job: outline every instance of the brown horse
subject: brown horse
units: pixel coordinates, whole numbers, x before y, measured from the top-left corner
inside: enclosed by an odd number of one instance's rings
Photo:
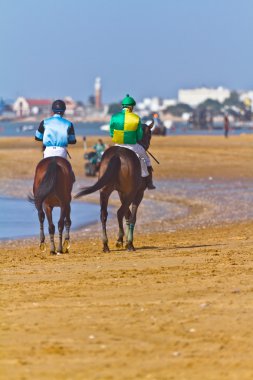
[[[48,220],[50,239],[50,254],[56,254],[54,240],[55,227],[52,218],[52,211],[54,207],[60,207],[61,211],[58,223],[59,241],[57,253],[63,253],[63,248],[66,253],[68,252],[70,238],[69,233],[71,224],[70,213],[71,209],[70,205],[71,201],[71,194],[73,183],[73,173],[70,163],[65,159],[61,157],[48,157],[39,162],[36,168],[33,189],[33,196],[29,196],[28,198],[30,202],[34,203],[37,210],[40,224],[40,246],[41,250],[45,250],[45,239],[44,228],[45,212]],[[65,223],[66,233],[64,245],[62,243],[62,235]]]
[[[138,207],[142,200],[147,184],[146,178],[141,176],[141,167],[140,162],[136,154],[129,149],[118,146],[112,146],[106,150],[103,156],[99,172],[99,179],[92,187],[84,188],[74,197],[77,198],[94,192],[100,190],[101,219],[103,236],[103,252],[109,252],[108,239],[106,229],[106,223],[108,214],[107,210],[109,198],[114,189],[118,192],[121,203],[121,205],[117,212],[119,231],[116,246],[122,248],[124,235],[123,220],[125,216],[127,229],[126,232],[126,248],[130,251],[134,251],[133,238]],[[151,126],[143,125],[143,138],[141,143],[146,150],[150,146],[152,122]],[[132,206],[130,211],[130,206]]]

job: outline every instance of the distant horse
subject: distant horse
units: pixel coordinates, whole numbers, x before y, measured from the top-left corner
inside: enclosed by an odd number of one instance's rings
[[[63,253],[63,249],[68,253],[70,236],[69,234],[71,224],[70,213],[71,209],[70,205],[71,201],[71,194],[73,183],[73,173],[70,163],[65,159],[61,157],[48,157],[39,162],[36,168],[33,189],[33,196],[29,196],[28,200],[34,204],[38,212],[38,216],[40,224],[40,249],[45,250],[45,239],[44,228],[45,212],[48,220],[50,239],[50,254],[56,254],[54,241],[55,227],[52,218],[52,211],[54,207],[60,207],[60,218],[58,222],[59,240],[57,251],[57,253]],[[65,223],[66,233],[64,245],[62,243],[62,235]]]
[[[126,222],[126,248],[130,251],[134,251],[133,238],[137,212],[138,207],[142,200],[147,184],[146,178],[141,176],[141,164],[136,154],[129,149],[118,146],[112,146],[106,150],[103,155],[99,172],[99,179],[94,185],[83,189],[74,197],[77,198],[94,192],[100,189],[100,201],[101,211],[100,216],[102,225],[103,239],[103,252],[109,252],[108,239],[106,229],[106,223],[108,214],[107,210],[109,198],[114,189],[118,192],[121,203],[121,205],[117,212],[119,231],[116,246],[123,247],[124,228],[123,227],[123,219],[125,216]],[[143,124],[143,138],[140,144],[147,150],[150,144],[151,136],[151,130],[153,123],[148,126]],[[132,206],[130,211],[130,206]]]

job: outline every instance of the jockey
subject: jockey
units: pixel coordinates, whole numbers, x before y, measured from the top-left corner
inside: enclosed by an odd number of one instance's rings
[[[68,144],[76,144],[76,140],[74,128],[72,123],[63,117],[66,107],[65,102],[61,100],[55,100],[52,105],[53,116],[49,118],[42,120],[40,124],[38,129],[35,134],[35,140],[39,141],[43,141],[44,151],[44,158],[55,156],[59,156],[67,159],[67,148]]]
[[[127,148],[134,151],[137,155],[140,161],[142,170],[142,176],[147,178],[147,188],[151,190],[155,188],[152,181],[152,171],[153,171],[150,160],[145,150],[138,142],[142,139],[143,135],[141,120],[139,116],[132,112],[133,108],[136,104],[135,100],[127,94],[122,103],[122,111],[118,113],[113,115],[110,122],[110,135],[115,145]]]

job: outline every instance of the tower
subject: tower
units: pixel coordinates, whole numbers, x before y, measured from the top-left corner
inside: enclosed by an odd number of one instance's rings
[[[95,89],[95,108],[97,109],[101,109],[102,103],[101,95],[102,95],[101,78],[99,77],[98,76],[95,80],[94,91]]]

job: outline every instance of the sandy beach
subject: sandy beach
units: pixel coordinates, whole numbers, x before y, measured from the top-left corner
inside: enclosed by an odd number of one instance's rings
[[[170,136],[153,138],[150,150],[160,161],[160,165],[154,165],[157,190],[147,192],[138,214],[135,244],[137,250],[133,254],[115,247],[117,228],[114,216],[118,205],[117,195],[113,196],[111,216],[108,224],[111,254],[102,254],[99,223],[72,233],[71,250],[69,254],[54,257],[39,251],[37,238],[1,242],[1,265],[1,379],[114,379],[150,379],[155,380],[180,379],[208,380],[253,379],[253,314],[251,276],[253,272],[253,135],[241,135],[225,139],[221,136]],[[30,139],[0,138],[0,194],[25,198],[31,187],[35,167],[41,156],[40,148]],[[81,186],[95,182],[83,176],[83,144],[79,140],[77,146],[70,149],[72,165],[77,177],[74,192]],[[98,202],[98,192],[84,199],[91,202]],[[89,140],[90,146],[96,141],[95,137]]]

